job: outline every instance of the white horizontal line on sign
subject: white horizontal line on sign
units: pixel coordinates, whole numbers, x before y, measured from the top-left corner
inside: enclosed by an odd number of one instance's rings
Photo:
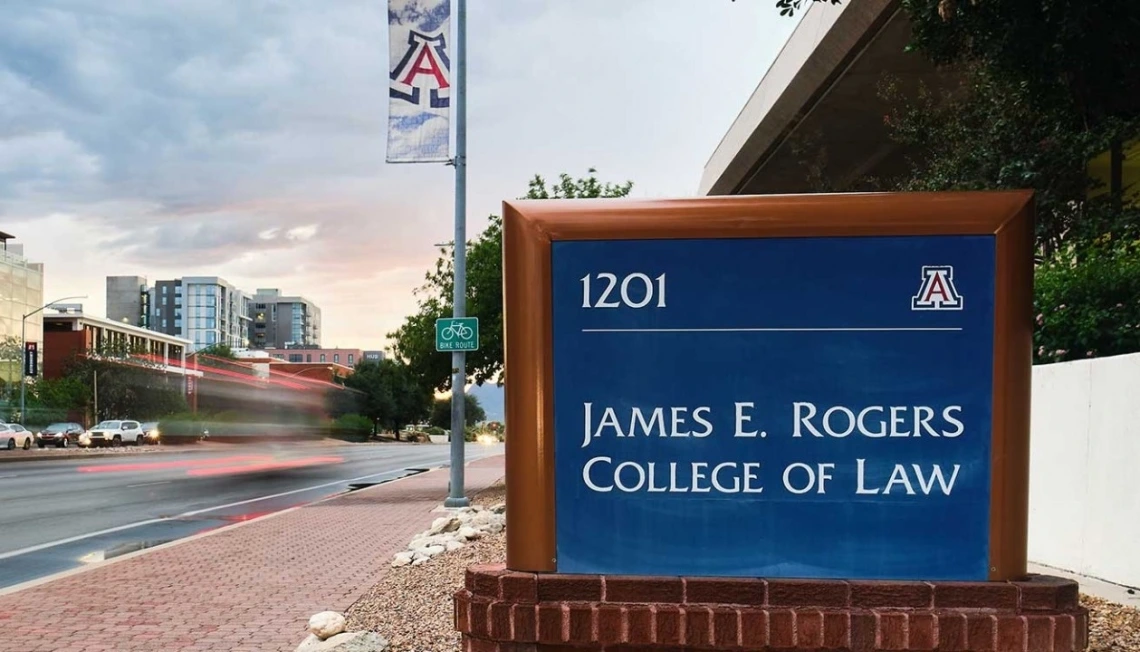
[[[667,333],[728,332],[952,332],[963,331],[962,327],[868,327],[800,328],[791,328],[585,328],[580,332],[587,333],[618,333],[622,332],[637,333],[650,333],[654,332]]]

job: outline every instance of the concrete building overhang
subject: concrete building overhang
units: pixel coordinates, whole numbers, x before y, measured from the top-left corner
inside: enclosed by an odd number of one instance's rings
[[[703,195],[763,194],[845,190],[865,175],[887,177],[906,170],[905,151],[890,140],[884,118],[889,108],[876,91],[885,74],[894,78],[904,93],[923,82],[934,89],[955,78],[952,72],[939,70],[919,54],[905,51],[911,36],[910,22],[896,0],[843,0],[842,4],[810,3],[804,16],[705,166],[698,192]],[[805,160],[821,152],[825,152],[828,187],[822,189],[806,170]]]

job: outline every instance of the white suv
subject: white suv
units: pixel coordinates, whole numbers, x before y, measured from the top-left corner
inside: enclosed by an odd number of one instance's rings
[[[80,446],[89,447],[106,445],[121,446],[125,443],[141,445],[145,442],[145,435],[138,421],[128,420],[107,420],[101,422],[81,435],[79,439]]]

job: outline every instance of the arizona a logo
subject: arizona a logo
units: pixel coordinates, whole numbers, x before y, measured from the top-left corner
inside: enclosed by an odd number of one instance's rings
[[[449,104],[449,80],[450,64],[446,49],[447,45],[445,35],[441,33],[432,36],[412,30],[408,35],[407,50],[390,75],[390,97],[403,100],[424,108],[447,108]],[[430,104],[424,106],[421,90],[430,89]]]
[[[958,292],[953,281],[953,266],[922,266],[922,284],[917,295],[912,298],[912,310],[963,310],[963,298]]]

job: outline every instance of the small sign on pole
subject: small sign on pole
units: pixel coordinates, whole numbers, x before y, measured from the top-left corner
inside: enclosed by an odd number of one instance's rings
[[[38,376],[38,342],[26,342],[24,354],[25,358],[24,361],[25,377],[34,377]]]
[[[436,320],[436,350],[441,352],[474,351],[478,349],[478,319],[473,317],[465,317],[463,318],[441,318]]]

